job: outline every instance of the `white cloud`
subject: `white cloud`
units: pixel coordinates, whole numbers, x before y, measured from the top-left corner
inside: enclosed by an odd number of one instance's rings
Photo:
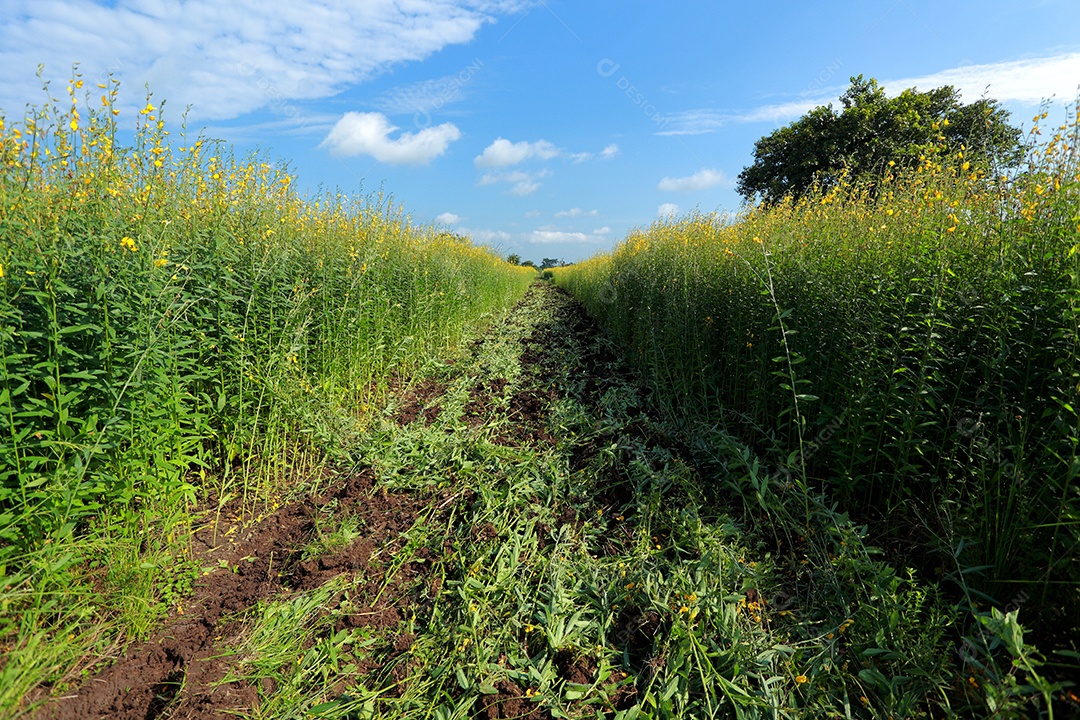
[[[517,164],[531,158],[535,157],[545,160],[558,156],[561,151],[548,141],[542,140],[533,143],[526,141],[513,143],[500,136],[487,147],[481,155],[476,157],[474,161],[477,167],[501,167]]]
[[[479,229],[459,228],[459,232],[466,235],[479,244],[492,245],[497,245],[509,242],[513,238],[510,234],[504,231],[498,231],[487,229]]]
[[[435,221],[441,224],[449,225],[453,225],[458,223],[465,219],[465,218],[450,212],[444,212],[436,217]]]
[[[517,196],[524,196],[534,193],[541,185],[538,180],[550,177],[552,173],[548,168],[535,173],[523,171],[499,172],[492,172],[484,174],[477,183],[482,186],[504,183],[511,185],[509,193]]]
[[[526,238],[526,242],[537,244],[570,243],[588,243],[597,242],[599,238],[588,235],[582,232],[570,232],[547,229],[539,229],[531,232]]]
[[[680,209],[678,205],[671,203],[664,203],[659,206],[657,212],[657,217],[664,218],[679,215]]]
[[[979,99],[984,93],[989,97],[1002,102],[1013,102],[1036,105],[1053,96],[1070,103],[1075,101],[1080,80],[1080,52],[1054,56],[999,63],[962,66],[925,76],[880,82],[890,94],[896,94],[907,88],[916,87],[923,91],[944,85],[953,85],[958,89],[965,100],[969,102]]]
[[[457,127],[449,123],[422,130],[417,133],[402,133],[397,139],[391,139],[390,135],[398,130],[382,113],[347,112],[337,123],[319,146],[328,148],[334,156],[370,155],[378,161],[393,164],[425,164],[444,153],[451,142],[460,139],[460,132]]]
[[[585,216],[594,217],[599,215],[599,211],[594,209],[595,210],[586,211],[578,207],[574,207],[569,210],[561,211],[555,213],[555,217],[560,218],[573,218]]]
[[[592,231],[592,235],[606,235],[611,232],[611,228],[607,226],[602,227]]]
[[[971,102],[985,95],[1003,103],[1016,103],[1032,106],[1052,97],[1070,103],[1076,99],[1080,73],[1080,52],[1047,57],[958,67],[923,76],[879,81],[889,95],[894,96],[911,87],[924,91],[945,85],[955,86],[965,102]],[[739,112],[710,109],[697,109],[669,115],[669,127],[657,134],[662,135],[681,135],[711,133],[729,124],[763,122],[776,124],[796,119],[815,107],[838,102],[838,94],[802,98],[784,103],[766,105]]]
[[[568,156],[575,164],[591,160],[597,157],[603,160],[608,160],[618,155],[619,151],[618,145],[614,144],[610,144],[604,148],[597,154],[590,152],[571,153]]]
[[[658,189],[665,191],[690,192],[701,190],[730,182],[723,173],[710,169],[704,169],[690,176],[678,178],[664,177],[658,185]]]
[[[765,122],[776,123],[799,117],[815,107],[836,100],[837,97],[813,100],[799,100],[786,103],[763,106],[740,113],[733,113],[710,109],[697,109],[669,115],[669,128],[656,134],[665,136],[702,134],[714,132],[730,124],[737,123]]]
[[[136,105],[144,83],[178,110],[192,105],[191,119],[210,120],[234,118],[264,107],[303,121],[303,101],[332,96],[351,84],[361,83],[400,63],[423,60],[446,46],[470,42],[485,23],[522,7],[522,0],[411,0],[404,2],[365,0],[344,4],[331,0],[296,0],[286,3],[239,0],[227,3],[216,0],[98,2],[94,0],[15,0],[0,28],[0,105],[9,115],[21,113],[25,103],[40,103],[44,97],[35,74],[38,63],[45,63],[45,78],[53,80],[57,89],[64,88],[72,62],[78,62],[87,84],[99,82],[111,71],[130,92],[129,109]]]

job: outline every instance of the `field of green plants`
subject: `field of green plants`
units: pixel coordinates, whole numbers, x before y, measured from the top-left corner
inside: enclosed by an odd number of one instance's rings
[[[408,374],[416,365],[449,349],[488,315],[517,300],[535,275],[457,237],[415,225],[387,198],[299,197],[287,169],[260,157],[236,158],[219,143],[170,129],[152,98],[142,108],[131,147],[118,141],[117,84],[100,87],[101,100],[83,101],[83,82],[74,79],[67,99],[54,100],[19,121],[0,117],[0,541],[0,707],[11,708],[30,687],[76,662],[94,646],[145,633],[190,586],[192,561],[186,540],[194,507],[239,499],[238,512],[251,514],[318,472],[339,440],[364,431],[371,404],[385,394],[388,373]]]
[[[1034,119],[1023,167],[999,176],[963,157],[928,152],[912,170],[889,172],[874,181],[846,181],[829,190],[767,208],[756,207],[735,218],[695,214],[633,233],[610,253],[553,273],[557,284],[570,290],[630,356],[671,418],[681,418],[689,436],[717,427],[752,446],[767,469],[760,485],[744,490],[751,499],[769,484],[828,499],[870,529],[871,539],[940,588],[956,603],[955,623],[961,631],[994,608],[1013,612],[1044,648],[1064,651],[1053,656],[1062,674],[1077,678],[1075,644],[1080,634],[1080,404],[1080,112],[1060,127],[1045,127],[1046,112]]]
[[[161,104],[149,96],[131,136],[121,133],[117,83],[87,88],[76,75],[66,93],[20,119],[0,118],[0,718],[30,718],[759,718],[1063,717],[1079,712],[1080,464],[1080,115],[1055,132],[1033,130],[1026,166],[1001,178],[962,157],[928,153],[918,167],[730,218],[695,214],[633,233],[610,254],[554,271],[554,285],[462,238],[414,223],[389,197],[300,196],[286,167],[165,124]]]

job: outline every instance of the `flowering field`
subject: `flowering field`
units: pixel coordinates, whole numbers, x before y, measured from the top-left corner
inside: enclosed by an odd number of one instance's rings
[[[1080,456],[1080,385],[1080,113],[1056,129],[1045,128],[1046,113],[1034,119],[1025,164],[1006,175],[973,165],[963,154],[928,153],[912,171],[890,171],[877,181],[843,182],[827,193],[752,209],[735,218],[694,214],[633,233],[612,252],[555,272],[555,282],[573,293],[629,353],[672,418],[684,418],[690,436],[702,426],[721,427],[758,451],[773,485],[828,499],[870,526],[874,538],[954,596],[961,625],[993,606],[1014,612],[1049,647],[1065,648],[1080,629]]]
[[[581,301],[462,238],[416,225],[387,197],[299,196],[286,169],[261,157],[236,158],[223,144],[170,129],[153,97],[142,106],[131,142],[118,130],[116,83],[90,89],[74,77],[66,99],[0,123],[0,682],[0,718],[598,718],[1021,717],[1080,706],[1073,687],[1078,600],[1077,383],[1080,376],[1080,188],[1077,122],[1029,148],[1030,165],[1002,179],[960,156],[927,155],[919,168],[729,219],[695,214],[634,233],[610,254],[553,273]]]
[[[300,197],[286,168],[259,157],[237,158],[220,144],[165,125],[162,108],[149,98],[137,118],[133,144],[122,145],[116,83],[90,88],[75,78],[65,100],[54,100],[20,119],[0,118],[0,540],[0,655],[0,706],[11,706],[33,683],[56,673],[102,639],[96,623],[105,619],[120,636],[142,634],[191,585],[188,529],[195,504],[230,508],[248,516],[318,473],[327,460],[328,439],[355,436],[368,424],[368,406],[384,394],[390,374],[404,378],[515,302],[535,275],[457,237],[413,224],[388,198]]]

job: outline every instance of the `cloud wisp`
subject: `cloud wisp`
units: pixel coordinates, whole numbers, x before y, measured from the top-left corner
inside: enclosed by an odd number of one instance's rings
[[[500,184],[506,184],[510,185],[509,193],[516,196],[523,197],[534,193],[541,185],[540,180],[551,176],[553,172],[549,169],[544,169],[535,173],[519,170],[507,172],[490,172],[483,175],[477,183],[481,186]]]
[[[1014,103],[1032,106],[1053,98],[1067,102],[1076,101],[1080,79],[1080,53],[1068,53],[1054,56],[996,63],[960,66],[928,75],[879,81],[890,95],[898,94],[905,89],[914,87],[924,91],[947,85],[955,86],[966,103],[987,96],[1004,103]],[[710,133],[732,124],[764,122],[775,123],[796,119],[815,107],[837,102],[839,93],[762,106],[739,112],[711,109],[695,109],[669,115],[670,123],[658,135],[692,135]]]
[[[679,178],[665,177],[659,182],[658,189],[662,191],[677,192],[694,192],[721,185],[730,185],[728,178],[721,172],[711,169],[703,169],[693,175]]]
[[[555,218],[574,218],[586,216],[591,217],[595,217],[599,215],[599,211],[595,209],[586,211],[579,207],[575,207],[568,210],[555,212]]]

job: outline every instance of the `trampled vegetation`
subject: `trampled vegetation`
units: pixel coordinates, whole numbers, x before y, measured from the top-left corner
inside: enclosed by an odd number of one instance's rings
[[[1080,378],[1080,188],[1077,122],[1029,152],[1030,165],[1001,180],[965,158],[928,152],[919,164],[872,181],[851,181],[733,219],[694,215],[634,233],[610,255],[551,272],[575,297],[464,239],[415,225],[386,198],[298,197],[287,169],[198,137],[172,136],[149,99],[130,147],[119,141],[114,84],[87,106],[76,78],[66,100],[0,126],[0,412],[0,717],[333,718],[1036,717],[1080,708],[1072,689],[1080,597],[1077,382]]]

